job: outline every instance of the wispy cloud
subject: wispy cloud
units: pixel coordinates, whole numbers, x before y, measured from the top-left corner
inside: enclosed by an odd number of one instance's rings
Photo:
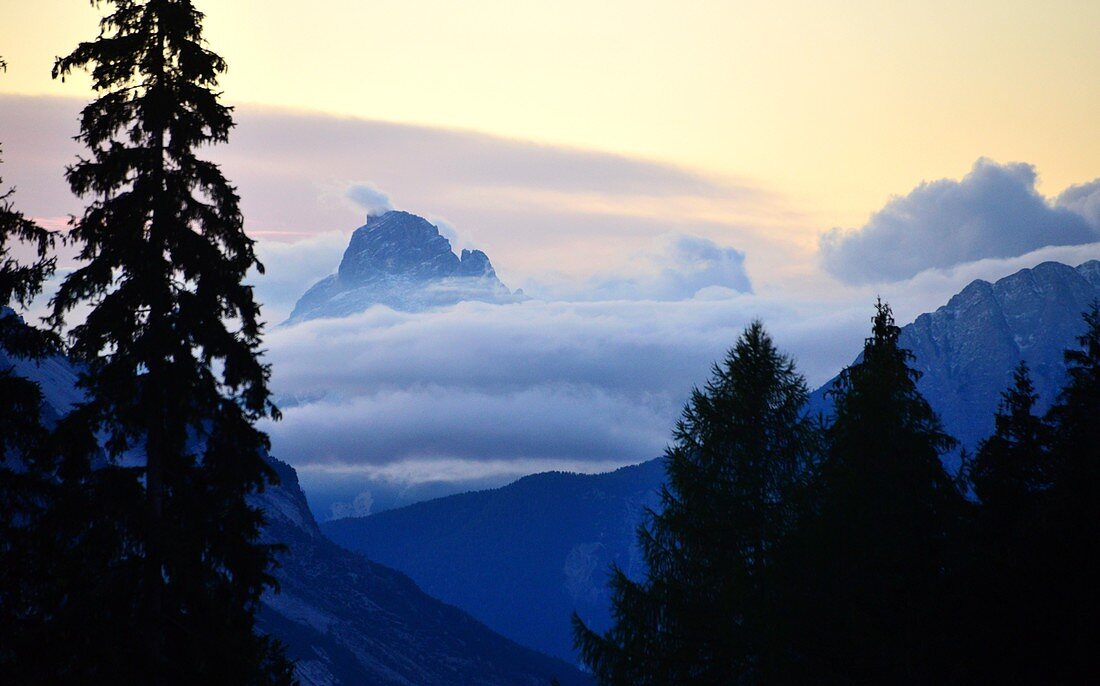
[[[697,236],[744,251],[772,271],[787,264],[791,231],[810,237],[813,226],[792,210],[779,195],[748,180],[714,178],[669,164],[602,152],[536,144],[468,132],[240,106],[230,144],[209,150],[239,191],[248,232],[262,240],[292,242],[314,234],[336,231],[348,233],[363,223],[363,201],[372,206],[390,204],[458,228],[464,245],[475,245],[491,255],[506,284],[524,286],[523,280],[556,271],[581,276],[624,265],[655,237],[671,233]],[[80,210],[81,202],[70,195],[61,173],[80,151],[74,141],[81,102],[71,99],[0,96],[0,124],[5,136],[6,177],[21,186],[22,207],[33,216],[56,217]]]
[[[366,210],[368,216],[381,214],[394,209],[394,205],[387,194],[370,183],[357,183],[350,186],[346,192],[347,197],[360,207]]]

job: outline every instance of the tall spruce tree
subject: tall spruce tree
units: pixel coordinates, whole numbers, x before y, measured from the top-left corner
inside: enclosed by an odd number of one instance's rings
[[[645,579],[636,582],[614,567],[611,580],[614,625],[606,635],[597,635],[574,615],[575,640],[584,660],[601,684],[722,684],[755,682],[771,615],[768,582],[773,552],[792,524],[791,495],[806,472],[816,444],[816,426],[803,416],[808,389],[789,358],[779,352],[758,321],[743,333],[703,390],[695,389],[674,432],[675,443],[665,455],[668,484],[661,491],[661,510],[639,529],[639,541],[648,569]]]
[[[85,319],[69,331],[70,352],[81,365],[79,385],[88,398],[71,415],[67,432],[85,450],[91,431],[102,437],[110,460],[139,464],[139,489],[107,488],[116,501],[99,505],[112,514],[121,543],[109,546],[116,558],[103,560],[102,602],[82,597],[85,620],[102,613],[122,633],[114,636],[121,679],[146,683],[271,683],[289,680],[289,667],[274,643],[255,634],[255,616],[262,591],[271,585],[272,548],[257,542],[263,515],[245,499],[276,478],[264,459],[268,438],[253,425],[259,418],[278,415],[268,393],[269,368],[259,360],[261,326],[251,287],[243,283],[248,268],[261,268],[243,228],[237,193],[214,164],[195,155],[198,147],[227,141],[233,117],[214,89],[226,63],[203,44],[202,15],[189,0],[92,0],[109,8],[97,36],[54,64],[55,79],[86,68],[98,97],[82,110],[80,139],[90,151],[65,174],[73,192],[89,203],[68,234],[84,264],[65,278],[53,300],[53,324],[60,326],[66,313],[81,305],[90,308]],[[141,502],[127,501],[135,491]]]
[[[7,678],[19,678],[26,668],[27,642],[46,619],[41,601],[43,575],[49,573],[40,542],[43,532],[38,523],[51,497],[49,437],[41,412],[43,397],[38,385],[17,372],[14,364],[3,364],[16,359],[36,362],[57,349],[55,336],[25,324],[11,307],[25,307],[42,289],[43,281],[53,273],[54,261],[49,253],[53,243],[53,235],[13,207],[14,189],[0,190],[0,672]],[[21,246],[30,253],[30,261],[17,259],[12,249]],[[0,71],[6,70],[6,63],[0,57]]]
[[[910,366],[912,354],[899,346],[899,332],[889,306],[879,301],[871,335],[866,341],[861,358],[843,371],[830,392],[835,400],[835,416],[826,433],[826,449],[810,502],[783,561],[788,587],[796,596],[796,603],[784,613],[783,641],[791,650],[783,681],[826,683],[935,683],[950,663],[945,627],[946,577],[951,558],[951,538],[962,514],[963,498],[939,458],[955,444],[916,387],[919,374]]]
[[[1042,580],[1048,533],[1044,528],[1043,505],[1051,480],[1050,444],[1051,432],[1048,423],[1034,412],[1038,398],[1026,363],[1021,362],[1013,373],[1013,385],[1004,392],[995,418],[995,433],[980,443],[969,471],[970,483],[979,503],[970,531],[972,535],[965,570],[965,609],[961,614],[968,647],[960,665],[969,667],[968,680],[1041,682],[1045,668],[1036,671],[1043,642],[1036,630],[1050,602]]]
[[[1095,683],[1100,680],[1100,666],[1097,662],[1094,637],[1100,625],[1100,585],[1096,583],[1100,553],[1100,386],[1100,301],[1095,301],[1084,315],[1085,331],[1078,339],[1079,347],[1065,352],[1068,380],[1048,414],[1053,430],[1052,453],[1053,477],[1046,507],[1046,523],[1049,542],[1044,568],[1048,571],[1045,587],[1052,598],[1046,620],[1037,627],[1046,650],[1041,656],[1048,683]]]

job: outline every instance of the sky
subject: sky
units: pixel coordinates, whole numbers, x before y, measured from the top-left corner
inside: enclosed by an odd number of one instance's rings
[[[269,269],[254,279],[270,325],[266,345],[286,420],[269,427],[277,453],[300,469],[305,484],[464,482],[549,468],[603,469],[659,455],[687,393],[753,317],[761,317],[815,385],[827,380],[858,351],[876,295],[890,299],[903,322],[942,304],[972,278],[995,279],[1048,258],[1077,263],[1100,255],[1100,90],[1091,86],[1100,65],[1100,2],[1082,1],[678,2],[443,2],[327,0],[304,12],[299,2],[196,2],[206,14],[206,38],[229,63],[222,101],[237,107],[232,142],[209,152],[240,190],[246,225]],[[376,309],[350,319],[279,327],[302,291],[334,269],[351,233],[377,201],[420,214],[439,225],[455,246],[485,249],[505,284],[533,296],[518,306],[466,304],[418,315]],[[82,0],[41,0],[4,7],[0,46],[9,70],[0,76],[0,172],[22,210],[59,230],[80,207],[60,175],[76,154],[76,114],[90,96],[86,79],[50,80],[52,59],[95,33],[96,10]]]
[[[888,198],[924,180],[962,175],[977,157],[1030,162],[1042,170],[1048,194],[1092,176],[1099,143],[1100,94],[1089,78],[1100,64],[1094,28],[1100,24],[1100,5],[1092,0],[842,0],[826,3],[810,0],[561,0],[552,3],[517,0],[326,0],[306,6],[287,0],[199,1],[210,43],[231,65],[223,83],[227,100],[389,121],[477,131],[539,143],[601,150],[670,163],[731,180],[746,178],[788,194],[823,222],[851,226]],[[84,0],[37,0],[6,3],[0,43],[11,67],[0,88],[14,93],[82,95],[79,83],[57,84],[47,78],[52,59],[93,34],[97,12]]]

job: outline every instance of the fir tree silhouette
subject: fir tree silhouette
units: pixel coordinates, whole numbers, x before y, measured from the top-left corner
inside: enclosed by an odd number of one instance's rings
[[[1049,599],[1042,590],[1043,565],[1047,550],[1043,505],[1051,480],[1050,425],[1034,412],[1038,398],[1026,363],[1020,362],[1013,374],[1013,385],[1004,392],[995,419],[995,432],[980,444],[969,470],[970,483],[979,502],[970,531],[968,559],[962,582],[965,586],[965,602],[959,617],[967,650],[960,663],[969,680],[1016,681],[1041,681],[1047,670],[1039,665],[1044,640],[1036,631],[1047,611]]]
[[[1046,677],[1053,683],[1092,683],[1100,680],[1100,669],[1095,658],[1095,642],[1092,637],[1100,624],[1100,587],[1096,582],[1100,552],[1100,394],[1100,301],[1095,301],[1084,315],[1085,331],[1078,339],[1079,347],[1065,351],[1068,380],[1047,416],[1052,428],[1052,458],[1053,478],[1047,499],[1046,522],[1049,545],[1044,562],[1048,575],[1041,589],[1043,594],[1051,598],[1045,621],[1036,628],[1046,650],[1040,657],[1046,667]]]
[[[950,645],[942,630],[948,624],[945,603],[953,537],[965,512],[961,494],[941,463],[941,455],[956,444],[943,430],[938,417],[916,388],[919,373],[911,367],[912,354],[898,345],[899,331],[888,305],[878,302],[871,336],[866,340],[861,358],[842,372],[831,391],[835,401],[835,417],[826,432],[827,447],[798,531],[783,557],[786,588],[796,599],[783,618],[782,640],[788,656],[781,681],[805,683],[935,683],[950,667]]]
[[[601,684],[729,684],[754,681],[771,611],[766,585],[774,549],[792,524],[791,494],[805,473],[816,443],[815,425],[803,416],[807,387],[790,359],[778,352],[759,321],[747,328],[702,391],[696,388],[675,430],[675,443],[665,455],[668,483],[661,493],[662,506],[638,532],[648,570],[644,581],[631,580],[619,568],[613,568],[612,586],[614,627],[600,637],[574,615],[575,639],[583,659]]]
[[[1004,392],[995,419],[995,433],[980,444],[970,469],[974,492],[987,510],[1019,511],[1023,501],[1032,499],[1049,486],[1050,473],[1049,452],[1050,430],[1042,418],[1033,412],[1038,399],[1026,362],[1021,362],[1013,372],[1013,386]]]
[[[82,110],[79,140],[89,149],[65,174],[73,192],[89,203],[68,234],[83,264],[66,277],[53,299],[53,323],[60,328],[65,314],[78,306],[89,306],[87,317],[68,332],[71,355],[82,365],[78,384],[87,396],[61,426],[73,478],[110,483],[92,492],[102,520],[113,523],[118,540],[105,542],[93,592],[65,615],[87,632],[110,628],[114,665],[99,664],[95,677],[152,683],[282,683],[290,680],[290,668],[275,643],[256,634],[254,625],[261,592],[272,585],[272,547],[257,542],[263,514],[245,500],[276,477],[263,458],[269,441],[254,422],[278,413],[268,397],[269,368],[259,360],[261,328],[252,289],[242,281],[250,267],[262,268],[243,229],[237,194],[216,165],[195,155],[199,147],[225,142],[233,123],[230,109],[220,103],[215,87],[226,63],[203,44],[202,15],[189,0],[111,0],[99,33],[54,64],[55,79],[86,68],[98,97]],[[93,434],[101,436],[115,471],[82,469],[79,458]]]

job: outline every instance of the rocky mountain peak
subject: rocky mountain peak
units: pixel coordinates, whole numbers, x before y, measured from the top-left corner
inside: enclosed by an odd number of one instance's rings
[[[1077,271],[1096,288],[1100,290],[1100,260],[1091,260],[1078,266]]]
[[[449,240],[441,235],[437,227],[421,217],[408,212],[394,210],[368,217],[366,223],[354,231],[336,273],[315,284],[298,300],[289,322],[325,317],[343,317],[363,311],[372,305],[381,304],[397,310],[414,311],[449,305],[468,300],[495,303],[513,302],[523,299],[522,294],[512,292],[500,282],[488,256],[480,250],[462,250],[461,255],[455,255]]]
[[[421,217],[402,211],[390,211],[381,215],[368,217],[367,223],[353,233],[338,270],[338,278],[351,287],[380,274],[401,275],[416,279],[442,278],[453,275],[459,267],[459,258],[452,252],[450,242],[438,232],[438,228]]]
[[[496,274],[486,254],[479,250],[475,250],[463,249],[460,256],[457,274],[464,276],[497,279]]]
[[[1021,360],[1029,365],[1042,412],[1053,401],[1066,378],[1063,350],[1076,345],[1076,337],[1085,330],[1081,315],[1100,294],[1100,261],[1093,260],[1075,267],[1055,262],[1045,262],[994,281],[974,280],[936,311],[923,314],[902,329],[900,344],[914,354],[914,366],[923,374],[917,385],[943,419],[946,429],[970,451],[993,430],[993,415],[1002,393],[1012,381],[1012,371]],[[831,412],[831,403],[825,393],[831,382],[815,392],[812,401],[814,411]]]

